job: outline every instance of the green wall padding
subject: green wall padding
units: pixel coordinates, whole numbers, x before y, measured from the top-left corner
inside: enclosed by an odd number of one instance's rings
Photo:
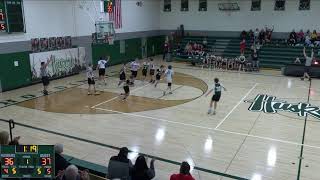
[[[16,52],[18,53],[0,54],[0,77],[2,89],[3,91],[12,89],[31,84],[31,75],[29,57],[29,52]],[[18,66],[14,66],[14,61],[18,61]]]
[[[140,58],[142,57],[142,39],[140,38],[133,38],[135,39],[130,39],[124,40],[125,42],[125,53],[123,54],[120,53],[120,41],[115,41],[113,45],[103,44],[92,44],[92,53],[93,65],[95,66],[100,57],[104,57],[109,56],[111,57],[109,64],[109,66],[112,65],[120,64],[121,63],[130,61],[131,59]],[[153,37],[148,37],[147,40],[147,56],[153,56],[162,53],[162,49],[165,38],[165,36],[155,36]],[[154,48],[154,53],[153,51]]]

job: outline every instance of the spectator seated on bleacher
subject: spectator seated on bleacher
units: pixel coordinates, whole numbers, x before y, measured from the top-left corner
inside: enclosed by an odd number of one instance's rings
[[[55,152],[55,174],[58,174],[60,170],[61,171],[65,170],[70,164],[62,155],[63,151],[63,145],[61,144],[55,144],[54,148]]]
[[[74,165],[69,165],[64,171],[60,171],[56,179],[61,180],[89,180],[89,174],[87,170],[83,171],[81,171]]]
[[[297,33],[297,43],[304,43],[305,39],[305,35],[302,29]]]
[[[180,172],[179,174],[175,174],[171,175],[170,180],[195,180],[190,173],[190,165],[186,162],[182,162],[181,166],[180,167]]]
[[[131,179],[130,174],[131,171],[133,167],[131,160],[127,158],[129,152],[128,148],[124,147],[122,147],[119,152],[117,156],[115,156],[111,157],[109,161],[108,168],[107,178],[110,179],[114,179],[129,180]]]
[[[19,145],[20,136],[16,137],[11,141],[9,141],[9,133],[6,131],[1,131],[0,134],[0,145]]]
[[[202,43],[203,47],[203,48],[207,48],[207,42],[208,44],[207,39],[208,38],[204,38]]]
[[[288,44],[288,45],[293,46],[295,46],[297,42],[297,35],[294,29],[289,35]]]
[[[294,64],[301,64],[301,62],[299,58],[300,57],[297,57],[294,62]]]
[[[156,160],[152,159],[150,163],[150,169],[147,165],[147,163],[145,157],[142,155],[141,155],[136,159],[135,166],[134,164],[133,169],[131,175],[131,179],[134,180],[150,180],[154,178],[155,176],[154,161]]]
[[[313,44],[316,40],[317,42],[318,36],[318,35],[315,29],[312,34],[311,32],[311,41]]]

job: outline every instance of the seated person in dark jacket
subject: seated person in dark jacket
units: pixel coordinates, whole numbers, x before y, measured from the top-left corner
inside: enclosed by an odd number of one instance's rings
[[[132,178],[132,180],[150,180],[154,178],[155,176],[154,161],[156,160],[152,159],[150,163],[150,168],[148,168],[145,157],[142,155],[140,155],[136,160],[135,164],[133,168],[131,176]]]
[[[63,150],[63,145],[61,144],[55,144],[54,148],[55,150],[55,173],[56,175],[60,172],[58,171],[63,171],[71,164],[62,156]]]
[[[108,168],[107,178],[111,179],[115,179],[128,180],[130,179],[130,172],[133,166],[131,160],[127,158],[129,150],[125,147],[121,148],[118,155],[116,156],[111,157],[109,161]]]

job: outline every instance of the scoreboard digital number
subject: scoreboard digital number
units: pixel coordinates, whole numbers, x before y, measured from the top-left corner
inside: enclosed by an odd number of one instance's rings
[[[4,1],[0,1],[0,32],[5,32],[7,31],[6,20],[7,22],[6,18],[5,7]]]
[[[54,161],[55,159],[54,154],[54,146],[50,145],[19,145],[15,146],[0,146],[1,160],[1,178],[55,178],[54,171],[55,164]]]

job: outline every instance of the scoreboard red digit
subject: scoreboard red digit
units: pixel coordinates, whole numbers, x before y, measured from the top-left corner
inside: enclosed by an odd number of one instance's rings
[[[0,32],[6,32],[7,28],[6,27],[6,18],[5,11],[3,3],[0,2]]]
[[[19,145],[15,146],[0,146],[1,162],[1,178],[54,178],[54,159],[55,161],[54,152],[54,146],[50,145]]]

